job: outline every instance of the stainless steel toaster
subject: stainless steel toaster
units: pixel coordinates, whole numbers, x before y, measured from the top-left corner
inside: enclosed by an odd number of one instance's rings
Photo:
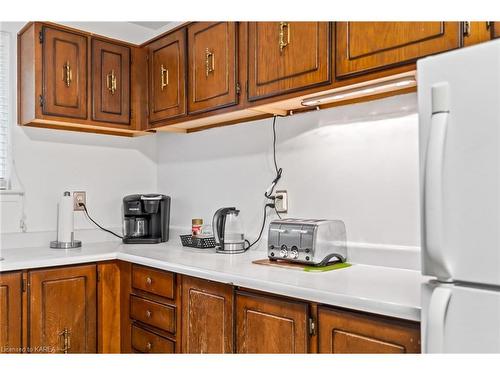
[[[336,260],[341,262],[345,262],[347,257],[346,234],[346,230],[343,221],[339,220],[293,219],[294,218],[285,218],[287,219],[274,220],[269,224],[268,243],[268,257],[272,260],[286,260],[291,262],[308,264],[313,265],[325,265]]]

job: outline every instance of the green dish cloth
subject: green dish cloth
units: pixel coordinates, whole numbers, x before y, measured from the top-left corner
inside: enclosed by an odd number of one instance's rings
[[[324,266],[308,266],[304,267],[304,271],[309,272],[324,272],[339,269],[346,268],[352,266],[352,264],[348,263],[335,263],[335,264]]]

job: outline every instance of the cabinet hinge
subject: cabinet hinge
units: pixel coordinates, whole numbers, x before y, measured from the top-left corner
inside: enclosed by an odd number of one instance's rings
[[[236,94],[239,95],[241,91],[241,87],[239,81],[236,85]]]
[[[42,108],[44,104],[44,99],[43,95],[39,95],[39,104]]]
[[[97,282],[100,282],[101,280],[101,272],[99,271],[97,271],[96,278],[97,278]]]
[[[39,42],[42,43],[44,42],[44,37],[43,30],[39,32]]]
[[[26,279],[22,279],[22,291],[23,293],[26,292],[26,286],[27,282],[26,284]]]
[[[486,29],[489,30],[491,29],[492,23],[491,21],[486,21]]]
[[[309,335],[314,336],[316,335],[316,323],[312,317],[311,316],[308,320],[309,331]]]

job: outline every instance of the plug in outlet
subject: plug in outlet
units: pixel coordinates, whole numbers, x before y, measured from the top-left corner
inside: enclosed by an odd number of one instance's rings
[[[86,192],[84,191],[76,191],[74,192],[73,193],[74,207],[74,211],[84,211],[84,208],[81,206],[79,206],[79,203],[82,203],[86,205]]]
[[[287,213],[288,211],[288,195],[286,190],[277,190],[275,196],[275,207],[277,212],[280,213]]]

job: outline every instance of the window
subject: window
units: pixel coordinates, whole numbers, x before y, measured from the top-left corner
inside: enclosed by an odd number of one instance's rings
[[[9,98],[10,92],[9,77],[9,40],[10,36],[8,32],[0,31],[0,190],[8,189],[10,184],[10,162],[9,158],[10,148],[10,107]]]

